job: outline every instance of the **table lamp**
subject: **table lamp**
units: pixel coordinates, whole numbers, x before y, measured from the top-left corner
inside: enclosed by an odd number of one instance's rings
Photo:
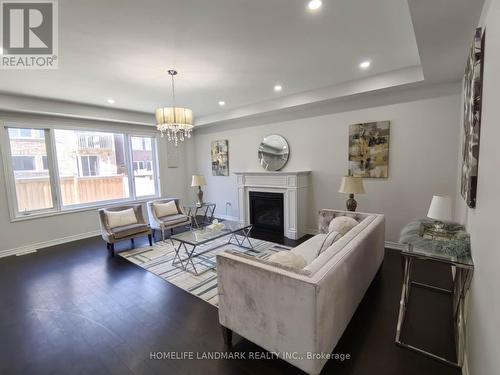
[[[432,199],[427,215],[428,218],[434,220],[434,229],[443,231],[445,226],[444,222],[448,222],[452,220],[452,213],[451,200],[450,196],[441,196],[435,195]]]
[[[198,187],[198,191],[197,195],[198,199],[197,205],[201,206],[203,203],[203,192],[201,188],[201,186],[206,186],[206,182],[204,176],[202,175],[193,175],[192,178],[192,187]]]
[[[357,202],[354,198],[354,194],[364,194],[365,190],[363,184],[363,179],[359,177],[347,176],[343,176],[341,184],[339,191],[340,193],[344,193],[349,194],[349,198],[346,202],[346,206],[348,211],[355,211],[357,206]]]

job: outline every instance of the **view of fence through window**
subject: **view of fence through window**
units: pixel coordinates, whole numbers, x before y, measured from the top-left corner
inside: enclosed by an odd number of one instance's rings
[[[11,128],[8,132],[10,144],[11,156],[11,163],[14,176],[15,187],[17,198],[18,211],[22,212],[54,208],[47,159],[46,139],[44,130],[26,129],[18,129]]]
[[[59,182],[63,206],[110,200],[129,198],[128,180],[124,144],[124,136],[120,134],[55,129],[54,133],[59,174]]]
[[[7,128],[11,152],[11,167],[13,172],[18,209],[19,213],[56,208],[53,202],[53,194],[60,194],[59,206],[87,205],[101,202],[156,195],[155,147],[154,138],[141,136],[128,136],[124,134],[77,130],[56,129],[52,131],[36,129]],[[48,160],[54,160],[57,165],[57,180],[54,187],[51,183],[50,173],[53,173]],[[133,173],[133,181],[129,180],[129,173]],[[127,167],[127,160],[132,164]],[[129,191],[133,187],[134,194]],[[51,159],[47,155],[53,155]]]
[[[148,196],[155,194],[155,178],[153,166],[153,158],[152,139],[149,137],[138,137],[135,136],[131,137],[132,159],[134,175],[134,183],[137,197]]]

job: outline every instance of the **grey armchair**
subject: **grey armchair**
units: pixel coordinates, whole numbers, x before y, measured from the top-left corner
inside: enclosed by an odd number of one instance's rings
[[[114,243],[120,241],[130,239],[133,245],[134,243],[134,238],[148,235],[149,243],[152,247],[152,232],[142,213],[142,205],[130,205],[128,206],[112,207],[104,209],[99,209],[99,215],[102,238],[106,241],[108,250],[115,254],[114,247]],[[116,213],[122,211],[128,210],[133,208],[136,219],[136,223],[119,226],[111,227],[108,218],[108,212]]]
[[[177,198],[167,198],[147,202],[147,206],[150,226],[154,230],[160,230],[162,235],[162,240],[165,241],[165,230],[169,229],[173,230],[173,228],[184,226],[191,225],[191,218],[185,214],[180,204],[180,200]],[[155,210],[154,205],[158,203],[166,203],[171,201],[174,201],[176,205],[178,213],[173,215],[158,217]]]

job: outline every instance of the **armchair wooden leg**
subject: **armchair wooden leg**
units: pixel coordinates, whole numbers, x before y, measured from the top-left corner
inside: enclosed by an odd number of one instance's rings
[[[149,245],[152,246],[153,244],[152,239],[152,235],[150,234],[148,234]]]
[[[134,244],[134,240],[132,237],[131,240],[132,247],[134,247],[135,243]]]
[[[221,325],[222,333],[224,341],[224,343],[227,347],[231,347],[232,345],[232,330],[225,327]]]
[[[107,247],[110,252],[112,256],[115,256],[114,244],[113,243],[109,243],[108,242]]]

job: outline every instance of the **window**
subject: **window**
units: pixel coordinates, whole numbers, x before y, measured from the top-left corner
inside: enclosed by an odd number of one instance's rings
[[[13,178],[10,179],[15,193],[12,204],[17,212],[24,215],[33,212],[52,209],[54,207],[52,187],[49,170],[37,170],[36,166],[36,157],[47,157],[47,144],[45,135],[47,131],[24,128],[10,128],[7,133],[9,137],[9,147],[10,167],[12,170]],[[35,133],[38,137],[30,137]]]
[[[129,190],[128,173],[126,162],[124,144],[124,135],[120,134],[97,132],[84,132],[72,130],[63,130],[55,129],[54,134],[59,175],[59,184],[63,206],[79,205],[104,201],[125,199],[130,197]]]
[[[12,162],[13,170],[16,171],[31,171],[36,169],[35,164],[35,156],[17,156],[13,155],[12,158]]]
[[[132,159],[134,167],[134,186],[137,198],[138,197],[154,195],[156,190],[156,175],[153,168],[154,154],[152,144],[153,146],[153,138],[149,137],[145,137],[131,136],[132,152]],[[148,167],[149,164],[152,167]]]
[[[42,156],[42,166],[43,170],[47,170],[49,169],[48,164],[48,160],[47,156]]]
[[[96,156],[81,156],[80,159],[80,163],[81,167],[80,172],[80,176],[85,177],[93,176],[97,176],[99,173],[99,158]]]
[[[7,127],[5,133],[9,147],[9,153],[5,155],[9,174],[12,217],[19,217],[32,214],[41,214],[45,211],[59,211],[83,207],[101,205],[106,202],[131,201],[135,199],[158,195],[159,187],[156,163],[156,139],[152,137],[97,131],[57,129],[39,129]]]

